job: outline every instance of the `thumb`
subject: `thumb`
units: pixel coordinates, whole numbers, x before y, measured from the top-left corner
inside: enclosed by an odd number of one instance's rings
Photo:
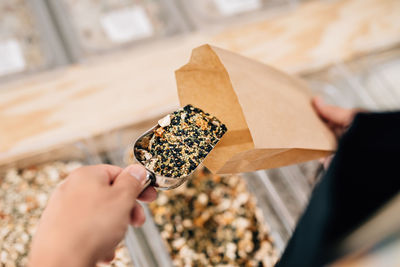
[[[113,184],[113,187],[117,190],[121,192],[125,191],[134,201],[139,196],[142,191],[147,180],[146,171],[144,167],[138,164],[134,164],[127,167],[118,175]]]

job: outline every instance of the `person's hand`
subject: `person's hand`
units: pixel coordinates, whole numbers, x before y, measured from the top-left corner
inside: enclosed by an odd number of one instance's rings
[[[317,113],[328,126],[332,131],[338,139],[339,139],[348,128],[352,122],[356,114],[362,110],[358,109],[348,109],[326,104],[321,97],[315,97],[312,101],[313,106]],[[331,161],[332,157],[331,155],[330,157],[322,159],[321,162],[326,170]]]
[[[360,111],[359,109],[348,109],[326,104],[321,97],[315,97],[312,101],[313,106],[316,111],[321,118],[326,122],[328,126],[333,132],[337,138],[340,138],[350,125],[353,120],[356,113]]]
[[[85,266],[95,266],[98,261],[110,261],[114,256],[115,249],[124,236],[129,224],[136,226],[142,225],[145,220],[143,208],[137,203],[137,199],[144,201],[153,201],[156,197],[156,192],[154,188],[148,188],[141,194],[146,178],[145,169],[139,165],[132,165],[123,170],[119,167],[108,165],[99,165],[80,168],[74,171],[55,189],[43,214],[32,244],[28,266],[32,267],[63,266],[72,266],[76,267]]]

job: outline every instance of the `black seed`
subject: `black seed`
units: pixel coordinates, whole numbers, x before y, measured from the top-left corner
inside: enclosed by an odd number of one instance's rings
[[[193,108],[192,110],[196,113],[203,113],[201,112],[203,111],[198,108]]]

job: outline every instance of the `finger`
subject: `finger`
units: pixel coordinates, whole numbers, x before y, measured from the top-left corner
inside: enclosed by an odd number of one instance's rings
[[[107,263],[111,262],[115,257],[115,249],[112,250],[102,257],[101,261]]]
[[[325,170],[328,168],[334,156],[335,155],[329,155],[329,156],[322,158],[321,158],[318,160],[320,164],[322,164]]]
[[[118,192],[118,194],[129,196],[129,200],[132,200],[132,206],[134,205],[134,201],[139,195],[142,191],[147,180],[146,175],[146,171],[144,167],[138,164],[134,164],[129,166],[122,171],[116,178],[113,185],[114,189]]]
[[[133,225],[135,227],[139,227],[143,225],[145,221],[145,215],[143,207],[138,203],[136,202],[134,207],[131,212],[131,225]]]
[[[116,178],[123,170],[123,168],[117,166],[105,164],[100,164],[102,165],[95,165],[102,169],[107,175],[108,180],[107,178],[109,184],[112,184]]]
[[[337,125],[342,126],[348,126],[350,123],[354,116],[354,111],[350,109],[347,109],[331,105],[326,104],[321,97],[317,97],[313,98],[312,102],[315,109],[320,116],[324,119]]]
[[[123,169],[117,166],[109,165],[105,164],[101,164],[99,165],[86,166],[76,169],[76,170],[72,172],[70,176],[74,179],[81,180],[79,179],[85,178],[89,178],[94,179],[99,182],[107,185],[111,184],[116,177],[121,173]]]
[[[327,170],[329,167],[330,163],[331,163],[334,156],[332,155],[328,157],[327,157],[324,163],[323,164],[325,170]]]
[[[151,202],[155,200],[157,196],[157,191],[152,187],[148,187],[138,196],[138,200],[145,202]]]
[[[111,250],[102,257],[100,259],[101,262],[108,263],[114,260],[115,256],[115,248]]]
[[[322,158],[318,159],[318,162],[323,165],[327,159],[327,157]]]
[[[91,166],[92,168],[96,168],[96,169],[99,173],[99,177],[101,177],[105,183],[110,184],[112,184],[116,177],[121,173],[123,169],[117,166],[105,164],[102,164],[98,165]]]

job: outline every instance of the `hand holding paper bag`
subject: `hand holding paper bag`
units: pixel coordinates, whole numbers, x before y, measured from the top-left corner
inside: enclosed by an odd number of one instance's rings
[[[211,171],[219,173],[228,173],[245,172],[278,167],[297,163],[324,157],[331,153],[336,147],[336,140],[334,135],[321,120],[315,112],[311,104],[311,94],[306,85],[299,80],[263,64],[228,51],[208,45],[204,45],[193,50],[189,63],[185,65],[176,71],[176,77],[179,97],[181,105],[192,104],[213,114],[227,125],[228,131],[218,144],[203,162]]]

